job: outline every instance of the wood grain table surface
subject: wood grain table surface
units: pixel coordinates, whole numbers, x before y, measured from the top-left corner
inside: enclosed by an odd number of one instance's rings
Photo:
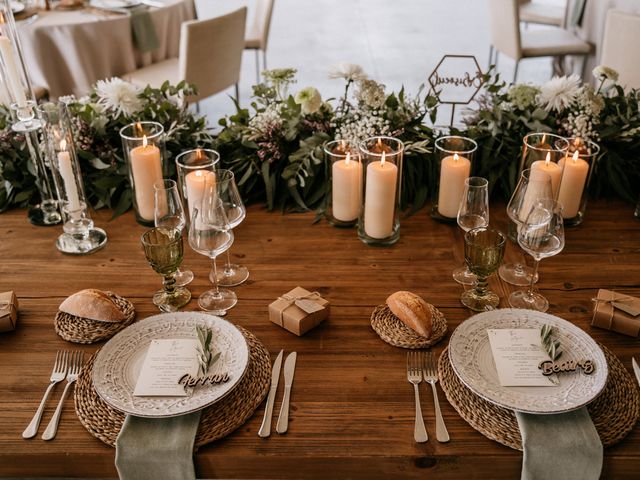
[[[312,225],[314,215],[269,213],[259,206],[251,206],[245,222],[237,228],[231,257],[250,268],[250,281],[235,288],[239,301],[226,318],[255,332],[274,357],[280,349],[299,352],[292,397],[289,433],[262,439],[256,435],[262,419],[263,407],[244,425],[228,437],[200,449],[194,457],[198,478],[519,478],[522,454],[494,442],[472,429],[447,402],[440,388],[440,401],[452,442],[443,445],[435,441],[435,422],[431,393],[421,385],[422,407],[430,441],[421,445],[413,442],[414,404],[413,388],[406,380],[405,351],[382,342],[370,327],[369,315],[392,291],[409,290],[418,293],[444,313],[449,323],[449,336],[433,349],[440,353],[454,328],[472,314],[459,303],[462,288],[451,279],[451,271],[463,261],[462,233],[457,226],[434,222],[424,210],[402,221],[400,242],[390,248],[368,247],[359,241],[354,230],[336,229],[324,222]],[[47,385],[56,349],[75,348],[54,333],[53,318],[62,299],[83,288],[111,290],[133,301],[139,319],[158,313],[150,299],[162,282],[147,264],[139,240],[145,228],[135,223],[132,212],[110,221],[111,211],[98,211],[93,218],[110,235],[107,247],[91,256],[79,257],[62,255],[53,245],[62,227],[36,227],[29,224],[24,210],[0,214],[0,291],[15,290],[21,304],[17,330],[0,335],[0,475],[22,477],[115,477],[114,450],[90,435],[77,420],[70,398],[66,403],[56,439],[46,442],[40,438],[63,390],[60,384],[49,401],[37,438],[22,440],[21,434],[35,412]],[[640,356],[639,340],[590,326],[592,299],[600,287],[640,296],[640,221],[633,218],[631,205],[615,201],[594,201],[589,204],[584,225],[566,230],[566,247],[560,255],[541,261],[539,287],[551,302],[549,312],[571,321],[615,352],[630,371],[632,355]],[[301,339],[268,322],[267,305],[296,285],[321,292],[331,303],[331,317]],[[603,478],[638,478],[640,470],[640,429],[635,428],[623,442],[605,450]],[[190,287],[194,297],[185,310],[198,310],[195,298],[208,288],[209,260],[185,246],[184,265],[197,275]],[[492,205],[492,224],[504,230],[507,224],[503,204]],[[511,288],[495,277],[490,282],[502,298],[502,307]],[[506,259],[516,259],[522,254],[513,244],[508,244]],[[76,347],[89,354],[97,350],[101,344]],[[281,380],[274,412],[278,412],[284,384]]]

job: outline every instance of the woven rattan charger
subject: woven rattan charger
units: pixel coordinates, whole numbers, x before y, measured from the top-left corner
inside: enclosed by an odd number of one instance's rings
[[[246,339],[250,354],[247,370],[238,385],[226,396],[218,402],[203,410],[195,441],[196,448],[224,437],[243,425],[253,414],[265,397],[269,389],[271,377],[271,365],[269,353],[261,342],[251,333],[241,327],[237,326]],[[93,365],[97,352],[90,359],[83,368],[75,389],[75,409],[81,423],[91,434],[108,445],[115,446],[115,441],[125,419],[125,414],[110,407],[98,395],[93,387],[92,380]]]
[[[125,320],[118,322],[107,322],[94,320],[76,316],[60,311],[56,315],[54,322],[54,327],[57,334],[65,340],[75,343],[88,344],[108,339],[131,324],[135,318],[135,310],[132,303],[128,300],[113,293],[113,292],[105,292],[125,316]]]
[[[522,450],[521,435],[514,412],[498,406],[479,397],[466,387],[453,371],[447,347],[440,356],[438,368],[442,388],[449,402],[462,418],[476,430],[490,439],[517,450]],[[604,446],[611,446],[622,440],[634,427],[640,416],[640,395],[633,379],[616,356],[604,346],[600,345],[606,357],[609,369],[609,375],[605,388],[598,398],[587,406],[589,413]]]
[[[380,337],[383,341],[397,347],[412,349],[418,349],[431,347],[440,341],[447,334],[447,323],[443,314],[430,304],[428,306],[431,312],[432,318],[432,335],[428,338],[421,336],[407,326],[394,315],[386,304],[377,306],[374,310],[371,316],[371,325],[373,329]]]

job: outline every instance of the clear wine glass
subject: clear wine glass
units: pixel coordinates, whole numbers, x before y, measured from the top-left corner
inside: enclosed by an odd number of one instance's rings
[[[235,180],[235,176],[232,171],[223,169],[218,169],[215,173],[217,184],[217,190],[218,196],[222,201],[229,224],[230,229],[234,229],[246,218],[246,208],[241,197]],[[250,275],[247,267],[237,264],[231,264],[229,249],[226,252],[226,263],[224,269],[217,272],[217,281],[220,286],[230,287],[238,285],[246,281]]]
[[[186,217],[185,212],[175,180],[165,179],[154,184],[154,223],[156,227],[160,226],[177,229],[182,234],[186,225]],[[175,275],[175,284],[178,286],[184,286],[190,283],[194,277],[192,270],[183,270],[177,269]]]
[[[557,202],[551,199],[543,199],[536,202],[527,217],[518,230],[518,243],[534,260],[534,273],[537,273],[538,265],[541,259],[556,255],[563,250],[565,243],[564,230],[562,212],[562,206]],[[545,312],[549,306],[548,300],[539,293],[535,291],[533,286],[534,282],[531,282],[527,291],[514,291],[509,298],[510,305],[515,308],[523,308]]]
[[[457,222],[460,228],[465,232],[475,228],[487,226],[489,222],[488,180],[482,177],[470,177],[465,180],[464,189],[457,216]],[[478,278],[471,272],[465,263],[465,266],[455,269],[453,273],[453,279],[457,282],[464,285],[474,285]]]
[[[216,184],[213,175],[207,178],[200,208],[195,207],[189,231],[189,244],[193,250],[211,259],[212,269],[211,278],[214,288],[203,293],[198,300],[199,307],[216,315],[223,315],[237,303],[237,297],[235,293],[229,290],[219,288],[217,277],[216,257],[228,249],[232,245],[234,237],[229,225],[222,200],[218,198]]]
[[[511,220],[508,237],[517,243],[517,228],[525,219],[537,200],[548,198],[552,199],[552,185],[551,176],[546,172],[527,169],[521,173],[519,181],[507,206],[507,215]],[[510,284],[520,286],[527,286],[532,282],[537,282],[538,278],[537,273],[523,262],[507,263],[502,265],[499,270],[500,278]]]

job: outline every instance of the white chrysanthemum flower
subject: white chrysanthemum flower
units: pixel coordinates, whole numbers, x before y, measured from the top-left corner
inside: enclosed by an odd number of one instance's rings
[[[375,109],[381,108],[384,104],[386,99],[385,90],[385,86],[376,82],[377,81],[365,79],[358,82],[358,89],[355,94],[355,97],[358,102],[370,108]]]
[[[301,105],[303,115],[304,114],[312,114],[318,111],[322,104],[322,100],[320,92],[316,88],[312,87],[307,87],[297,92],[294,98],[295,102]]]
[[[330,69],[329,74],[329,79],[337,79],[342,78],[348,81],[358,81],[365,80],[367,76],[361,66],[354,64],[349,63],[341,62]]]
[[[549,111],[554,110],[559,112],[571,105],[579,91],[581,81],[579,76],[575,74],[570,76],[554,77],[543,85],[540,89],[540,93],[537,98],[538,102],[545,110]]]
[[[599,65],[592,70],[593,76],[598,80],[611,80],[616,83],[619,77],[619,73],[614,69],[610,67],[603,65]]]
[[[115,77],[114,78],[98,81],[95,88],[99,99],[99,103],[103,104],[108,109],[115,111],[117,117],[121,114],[129,116],[141,110],[142,106],[142,100],[138,97],[140,90],[138,87],[119,78]]]

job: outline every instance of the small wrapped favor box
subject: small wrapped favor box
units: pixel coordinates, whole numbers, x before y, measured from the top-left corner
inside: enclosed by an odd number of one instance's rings
[[[591,325],[597,327],[636,337],[640,336],[640,298],[630,296],[618,293],[610,290],[600,289],[595,300],[593,317]]]
[[[14,330],[16,324],[18,312],[18,299],[13,291],[0,293],[0,332],[6,332]]]
[[[283,295],[269,305],[269,317],[270,321],[284,328],[288,331],[296,335],[301,336],[319,324],[328,317],[330,310],[330,304],[316,292],[311,292],[301,287],[297,287]]]

